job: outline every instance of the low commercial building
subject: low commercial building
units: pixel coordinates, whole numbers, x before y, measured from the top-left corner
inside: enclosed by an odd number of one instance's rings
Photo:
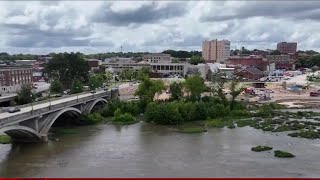
[[[103,61],[105,62],[102,62],[102,66],[103,66],[107,69],[111,70],[113,72],[118,74],[119,73],[123,70],[125,69],[129,69],[138,70],[144,67],[150,67],[150,64],[144,61],[138,62],[129,58],[120,58],[116,57],[114,58],[108,58]]]
[[[265,75],[263,71],[259,70],[258,68],[252,67],[247,67],[245,68],[244,68],[236,72],[235,75],[239,76],[239,77],[248,79],[249,80],[258,80],[264,76]]]
[[[170,54],[158,53],[152,53],[144,55],[143,56],[143,61],[150,63],[171,63],[171,58]]]
[[[101,60],[95,59],[86,59],[87,62],[90,68],[90,71],[93,72],[96,70],[99,70],[99,68],[102,64]]]
[[[152,71],[156,73],[160,73],[166,75],[171,75],[175,74],[184,75],[185,67],[186,63],[165,63],[161,62],[163,63],[149,63],[150,66]]]
[[[0,93],[15,93],[19,91],[21,87],[21,85],[28,84],[32,84],[32,66],[30,65],[1,65],[0,68]]]
[[[208,72],[210,68],[207,64],[202,64],[194,65],[186,63],[184,69],[184,76],[188,75],[197,74],[201,76],[201,77],[205,79]]]

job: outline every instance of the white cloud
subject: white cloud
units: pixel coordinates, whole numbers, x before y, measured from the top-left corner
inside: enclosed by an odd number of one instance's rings
[[[234,47],[245,46],[249,48],[275,48],[276,43],[282,41],[298,41],[298,48],[320,50],[320,3],[316,1],[312,2],[262,1],[176,1],[160,1],[156,2],[148,1],[119,1],[115,2],[93,1],[62,1],[46,2],[0,1],[0,27],[2,31],[0,38],[1,51],[6,51],[10,53],[43,53],[65,51],[78,51],[89,53],[112,51],[119,51],[121,45],[125,51],[161,51],[167,49],[201,50],[201,40],[208,39],[229,39]]]

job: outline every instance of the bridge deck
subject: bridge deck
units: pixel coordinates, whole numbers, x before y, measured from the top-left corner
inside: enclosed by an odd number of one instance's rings
[[[0,113],[0,120],[3,119],[5,119],[23,114],[27,112],[31,112],[32,110],[32,106],[30,105],[31,106],[21,108],[19,112],[11,113],[6,112]],[[59,105],[57,104],[65,103],[71,101],[77,100],[77,96],[73,96],[71,97],[67,97],[62,99],[56,100],[52,100],[51,103],[51,107],[54,107],[54,105]],[[106,93],[106,91],[102,90],[100,91],[98,91],[94,94],[90,93],[84,94],[79,94],[78,97],[79,103],[84,98],[96,96],[98,96],[104,93]],[[50,102],[45,102],[43,103],[34,105],[33,107],[33,111],[35,111],[39,109],[45,108],[50,106]]]

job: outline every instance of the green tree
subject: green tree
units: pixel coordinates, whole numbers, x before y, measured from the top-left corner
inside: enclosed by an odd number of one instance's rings
[[[135,95],[139,96],[140,100],[140,104],[142,108],[144,108],[146,107],[148,103],[152,102],[156,94],[162,92],[165,88],[164,82],[160,80],[152,80],[148,77],[144,77],[138,87],[135,93]]]
[[[222,101],[225,105],[227,104],[227,100],[224,91],[224,87],[227,79],[223,78],[225,75],[226,74],[218,72],[213,74],[211,80],[211,86],[210,88],[213,95],[217,95]]]
[[[104,80],[102,75],[98,74],[94,74],[90,76],[89,81],[89,86],[91,90],[95,90],[95,89],[100,87],[104,85],[103,84]]]
[[[272,55],[281,55],[281,52],[278,50],[274,50],[269,54]]]
[[[180,100],[183,96],[183,85],[182,83],[172,82],[174,83],[170,84],[170,88],[171,98],[173,100]]]
[[[184,85],[186,89],[190,94],[189,96],[192,101],[196,101],[200,99],[201,98],[201,94],[206,88],[206,84],[205,86],[204,81],[202,77],[198,75],[194,75],[187,78],[186,79],[184,83]]]
[[[78,79],[82,81],[86,81],[88,80],[89,72],[89,67],[88,63],[84,60],[83,55],[80,53],[75,53],[71,52],[73,53],[65,53],[53,54],[52,58],[46,66],[46,71],[50,75],[48,76],[52,78],[55,73],[58,77],[59,81],[63,84],[64,87],[69,88],[71,83],[74,79]]]
[[[32,86],[30,85],[23,85],[22,84],[21,89],[18,93],[17,98],[16,96],[15,100],[18,105],[27,104],[33,102],[35,98],[35,96],[32,92]]]
[[[174,58],[172,61],[172,63],[180,63],[180,60],[178,58]]]
[[[204,63],[204,59],[200,56],[192,56],[190,60],[190,64],[196,65],[200,63]]]
[[[53,93],[59,94],[63,92],[63,88],[61,83],[58,79],[54,79],[51,83],[50,87],[50,91]]]
[[[109,84],[113,78],[113,77],[112,73],[108,72],[106,72],[105,77],[105,81]]]
[[[83,85],[79,79],[75,79],[72,84],[71,90],[71,94],[74,94],[83,92]]]
[[[150,68],[146,67],[142,67],[138,72],[137,76],[137,80],[142,80],[148,77],[149,77],[149,75],[151,72]]]
[[[233,78],[230,86],[230,94],[232,97],[230,105],[230,110],[233,110],[235,102],[235,98],[242,92],[243,92],[245,88],[241,86],[239,88],[239,82],[238,78]]]

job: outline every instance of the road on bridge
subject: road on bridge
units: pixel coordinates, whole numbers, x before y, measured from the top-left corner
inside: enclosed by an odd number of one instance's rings
[[[7,118],[13,116],[14,116],[28,112],[32,111],[32,107],[33,107],[33,110],[42,109],[40,108],[49,107],[51,103],[51,105],[55,105],[66,102],[70,101],[75,100],[78,98],[80,99],[83,98],[96,95],[96,94],[105,93],[105,91],[103,90],[99,90],[101,91],[98,91],[94,94],[90,93],[84,94],[79,94],[77,98],[76,94],[75,96],[68,97],[61,99],[57,100],[53,100],[50,102],[45,102],[40,104],[36,104],[32,106],[30,105],[29,107],[25,107],[21,108],[19,112],[11,113],[5,112],[0,114],[1,119]]]

